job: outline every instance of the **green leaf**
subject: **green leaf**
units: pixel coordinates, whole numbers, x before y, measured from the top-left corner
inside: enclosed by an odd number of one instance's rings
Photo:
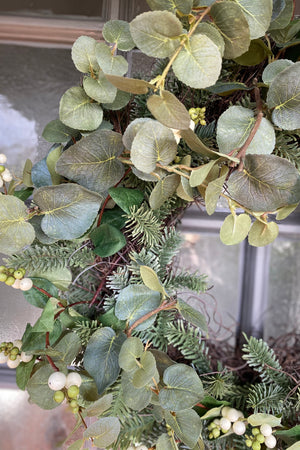
[[[287,450],[299,450],[299,442],[297,442],[291,446],[288,447]]]
[[[125,330],[126,326],[126,321],[122,321],[117,318],[115,314],[114,309],[110,309],[99,317],[99,320],[102,325],[106,327],[110,327],[116,332]]]
[[[45,354],[49,354],[49,356],[61,356],[59,352],[49,347],[46,350],[46,333],[34,333],[31,331],[33,327],[28,323],[26,330],[22,339],[23,344],[22,345],[22,350],[31,354],[35,354],[40,355]],[[54,327],[53,331],[49,335],[50,345],[54,345],[59,338],[62,332],[62,327],[60,321],[56,320],[54,323]]]
[[[239,106],[230,106],[220,117],[217,126],[217,141],[220,152],[228,154],[234,149],[241,148],[246,141],[255,124],[256,120],[254,116],[254,112],[250,109]],[[267,119],[263,118],[258,129],[247,150],[247,154],[271,154],[275,146],[276,139],[274,129],[271,123]]]
[[[275,40],[276,43],[281,44],[285,44],[292,40],[292,39],[296,37],[296,36],[300,30],[300,22],[299,18],[295,20],[294,20],[288,24],[288,26],[282,29],[272,31],[271,34],[272,39]]]
[[[140,127],[133,141],[131,149],[131,160],[137,169],[143,172],[150,173],[154,171],[156,167],[156,163],[160,163],[162,165],[168,165],[175,158],[177,151],[177,144],[173,132],[163,125],[156,121],[149,121]]]
[[[119,364],[122,369],[130,372],[138,368],[138,362],[139,358],[143,355],[144,351],[144,346],[142,342],[139,338],[135,337],[131,337],[126,339],[121,348],[119,355]]]
[[[33,285],[31,289],[27,291],[23,291],[23,295],[28,302],[33,305],[40,308],[44,308],[47,303],[50,297],[48,296],[36,288],[40,288],[41,290],[46,292],[53,297],[58,297],[58,289],[49,281],[45,279],[32,277]]]
[[[195,31],[196,35],[198,33],[205,35],[217,46],[220,53],[223,58],[225,47],[225,43],[223,38],[219,31],[212,25],[206,22],[201,22],[197,27]]]
[[[133,120],[127,127],[123,136],[123,143],[127,150],[130,150],[132,146],[133,141],[138,132],[144,124],[152,122],[157,123],[152,120],[154,119],[146,118],[138,118],[134,120]]]
[[[285,0],[285,6],[277,16],[271,23],[269,28],[269,32],[271,30],[276,30],[285,28],[289,24],[291,20],[293,15],[294,5],[294,1],[292,0]]]
[[[133,386],[139,389],[144,387],[150,383],[157,373],[156,362],[154,356],[149,351],[145,351],[141,356],[139,362],[140,366],[133,375],[132,382]]]
[[[204,315],[180,299],[178,299],[177,304],[177,308],[182,317],[187,321],[192,324],[196,327],[200,328],[204,333],[208,333],[207,321]]]
[[[143,285],[129,285],[121,291],[117,298],[115,309],[115,313],[118,318],[122,320],[127,320],[130,326],[134,324],[139,319],[150,312],[156,309],[161,304],[161,296],[159,292],[154,291]],[[154,315],[136,327],[136,330],[141,331],[146,329],[155,322],[156,315]]]
[[[300,88],[299,84],[300,70],[300,62],[297,62],[279,73],[272,82],[267,95],[267,104],[269,108],[274,108],[272,115],[272,119],[275,125],[287,130],[292,130],[300,128]]]
[[[197,443],[199,438],[201,434],[202,425],[201,420],[197,413],[191,409],[192,410],[181,411],[177,412],[175,416],[168,411],[165,411],[165,418],[166,422],[173,430],[178,438],[186,445],[190,448],[194,448]]]
[[[180,176],[176,174],[171,174],[160,180],[156,185],[152,191],[149,200],[150,207],[154,210],[158,209],[171,197],[175,194],[177,188],[180,182]]]
[[[130,214],[130,208],[133,206],[140,206],[144,199],[144,194],[137,189],[130,189],[122,187],[115,188],[110,188],[108,192],[111,197],[119,207],[123,209],[127,214]]]
[[[56,239],[69,240],[77,238],[83,235],[92,224],[96,217],[103,198],[94,192],[89,191],[81,186],[73,184],[64,184],[57,186],[43,187],[37,190],[33,196],[35,204],[37,204],[44,215],[41,224],[43,232],[49,236]],[[70,228],[70,219],[72,225]]]
[[[10,255],[23,249],[26,245],[30,245],[33,241],[35,237],[35,232],[33,226],[26,221],[28,217],[27,208],[23,202],[14,196],[8,195],[0,195],[0,252]]]
[[[31,375],[33,367],[35,363],[36,359],[34,357],[31,361],[24,363],[26,362],[21,362],[16,369],[16,383],[19,389],[24,390],[25,390],[26,387]]]
[[[46,162],[48,170],[50,174],[52,183],[53,185],[57,185],[61,183],[61,177],[60,175],[56,173],[55,168],[57,162],[61,155],[63,150],[63,146],[61,145],[62,146],[57,146],[51,150],[46,158]]]
[[[53,368],[48,364],[39,368],[32,376],[29,380],[27,385],[27,389],[31,402],[34,403],[41,408],[46,410],[50,410],[56,408],[59,404],[53,400],[54,391],[48,387],[48,379],[50,375],[54,372]]]
[[[263,82],[268,85],[270,85],[274,80],[278,74],[288,67],[294,65],[294,62],[290,60],[286,59],[281,59],[276,61],[275,61],[267,65],[263,72],[262,77]]]
[[[92,231],[90,237],[95,247],[94,253],[102,258],[114,255],[116,253],[122,249],[126,244],[126,239],[124,235],[118,229],[111,225],[106,223],[101,225]]]
[[[98,64],[105,74],[115,75],[120,76],[124,75],[128,70],[128,63],[124,57],[119,55],[118,57],[113,55],[109,46],[102,42],[98,42],[96,46],[95,52]]]
[[[249,244],[256,247],[265,246],[273,242],[277,238],[279,231],[278,225],[274,222],[269,222],[265,224],[257,220],[253,224],[250,230],[248,238]]]
[[[247,155],[245,159],[245,166],[242,172],[236,171],[231,175],[227,183],[227,193],[239,204],[253,211],[258,211],[269,212],[274,211],[284,206],[295,204],[300,201],[300,178],[297,169],[288,161],[282,158],[272,155]]]
[[[111,328],[105,327],[94,332],[88,343],[84,357],[84,367],[95,380],[100,395],[108,386],[109,386],[115,382],[119,374],[120,370],[118,362],[119,353],[122,345],[126,338],[125,334],[121,333],[117,335]]]
[[[53,120],[46,125],[43,131],[42,136],[45,140],[51,143],[64,143],[70,140],[70,139],[79,137],[80,134],[78,130],[68,127],[62,123],[59,119],[55,119],[57,120]]]
[[[148,5],[149,5],[152,10],[166,10],[172,12],[174,15],[178,11],[186,15],[190,13],[193,5],[193,0],[147,0]]]
[[[31,172],[33,164],[32,163],[30,159],[27,159],[24,166],[23,173],[23,183],[26,187],[30,187],[30,189],[33,185],[31,177]]]
[[[102,72],[99,72],[97,78],[93,78],[88,76],[84,77],[83,82],[83,87],[87,95],[95,100],[100,103],[111,103],[115,100],[117,92],[117,88],[110,83]]]
[[[222,406],[210,408],[206,413],[201,416],[201,420],[206,420],[211,419],[217,417],[219,417],[221,415],[221,411],[223,407],[223,404]]]
[[[30,197],[33,191],[33,188],[27,188],[25,189],[21,189],[17,191],[14,191],[13,195],[19,199],[20,200],[24,202]]]
[[[55,308],[51,300],[52,299],[49,299],[44,308],[42,313],[40,317],[35,324],[32,329],[31,332],[37,333],[42,332],[49,332],[53,331],[54,323],[54,318]]]
[[[76,333],[72,332],[67,332],[59,341],[53,348],[61,353],[60,357],[58,359],[59,361],[63,361],[66,365],[70,365],[75,359],[81,351],[81,342],[79,337]],[[52,358],[56,361],[55,357]]]
[[[145,387],[139,389],[134,387],[131,381],[130,375],[124,371],[122,374],[122,394],[123,400],[126,406],[136,411],[140,411],[146,407],[147,407],[151,400],[152,392],[149,387],[145,386]]]
[[[165,370],[172,365],[176,364],[165,352],[158,350],[154,349],[150,349],[150,351],[153,355],[155,357],[156,363],[160,378],[162,378]]]
[[[264,61],[267,57],[272,55],[272,53],[268,47],[266,45],[261,39],[255,39],[251,41],[250,46],[247,52],[246,52],[242,55],[234,59],[236,60],[234,61],[241,65],[248,66],[252,66],[257,65]]]
[[[220,233],[220,238],[222,242],[226,245],[234,245],[239,243],[243,241],[247,236],[251,226],[251,217],[247,214],[241,214],[237,216],[236,214],[227,216],[221,228]]]
[[[227,177],[229,169],[228,167],[225,167],[223,172],[224,172],[220,177],[215,180],[211,181],[208,185],[205,192],[205,205],[208,215],[212,215],[214,213],[217,206],[217,203],[223,188],[223,186]]]
[[[99,399],[99,396],[96,384],[93,378],[87,375],[85,374],[87,373],[80,372],[81,378],[82,378],[82,382],[79,389],[79,394],[83,399],[85,401],[90,402],[94,402],[92,403],[94,406],[95,402]]]
[[[284,9],[286,4],[286,0],[273,0],[273,4],[272,19],[271,19],[272,21],[276,19],[283,10]]]
[[[69,446],[68,445],[67,450],[81,450],[83,445],[85,441],[84,439],[79,439],[81,440],[78,440],[73,443]]]
[[[99,71],[99,66],[95,54],[95,50],[97,42],[96,40],[90,37],[86,36],[80,36],[75,42],[72,47],[72,58],[75,65],[78,70],[83,73],[93,73]]]
[[[180,44],[180,38],[179,38],[183,31],[182,25],[178,18],[168,11],[151,11],[138,15],[130,24],[130,30],[133,40],[138,48],[144,53],[149,56],[160,58],[164,58],[173,54]]]
[[[204,397],[204,393],[202,383],[194,369],[184,364],[177,364],[171,366],[164,371],[163,380],[166,386],[160,390],[159,397],[159,401],[162,408],[174,411],[180,411],[192,408],[196,404]]]
[[[132,49],[135,45],[132,39],[128,22],[121,20],[110,20],[103,25],[102,34],[105,40],[110,43],[115,44],[119,50],[128,51]]]
[[[175,97],[175,95],[168,91],[162,90],[159,95],[152,95],[148,98],[147,102],[147,106],[150,111],[155,118],[161,123],[166,126],[170,128],[179,129],[188,129],[190,126],[190,117],[188,112],[184,105]]]
[[[124,108],[129,102],[131,98],[131,97],[130,93],[124,92],[120,90],[117,90],[117,93],[115,98],[113,102],[111,103],[103,103],[102,106],[104,109],[113,110],[119,110]]]
[[[66,291],[72,281],[72,274],[70,270],[66,267],[62,268],[52,268],[45,271],[36,271],[30,272],[30,276],[33,277],[43,278],[46,279],[54,284],[59,290]]]
[[[140,273],[144,284],[151,290],[160,292],[163,296],[166,296],[166,292],[157,275],[154,270],[150,267],[143,265],[141,266],[140,267]]]
[[[217,46],[210,38],[203,34],[194,34],[185,45],[173,63],[172,67],[175,74],[182,82],[193,88],[200,89],[214,85],[218,79],[220,74],[222,63],[222,59],[221,54]]]
[[[300,436],[300,425],[297,425],[287,430],[279,430],[275,431],[274,435],[277,437],[277,436],[281,439],[288,443],[291,443],[295,441],[295,439],[298,443],[299,446]]]
[[[43,231],[41,227],[41,223],[43,218],[42,216],[33,216],[30,221],[30,222],[34,228],[35,229],[36,239],[40,242],[47,245],[52,244],[57,241],[57,239],[53,239],[46,235]]]
[[[208,164],[204,164],[198,168],[192,171],[191,174],[189,182],[191,187],[195,187],[200,185],[204,182],[213,166],[217,163],[218,163],[218,160],[211,160]]]
[[[116,228],[121,229],[125,226],[126,220],[126,218],[122,209],[117,206],[112,209],[108,210],[105,210],[102,217],[101,224],[108,224],[115,227]]]
[[[106,394],[99,399],[88,407],[87,407],[85,413],[86,411],[87,416],[91,417],[95,416],[99,416],[103,414],[103,412],[104,412],[109,409],[112,403],[113,399],[113,395],[111,394]]]
[[[103,109],[87,95],[82,87],[73,87],[65,92],[60,101],[59,114],[60,120],[66,125],[72,128],[83,130],[92,131],[99,127],[103,118]]]
[[[273,6],[272,0],[234,0],[241,8],[247,20],[249,26],[250,32],[250,38],[255,39],[265,35],[266,32],[269,27],[271,21]]]
[[[217,94],[221,96],[225,96],[230,95],[235,92],[240,90],[245,91],[252,90],[252,87],[248,88],[244,83],[236,82],[217,82],[215,85],[205,89],[213,94]]]
[[[83,436],[86,438],[93,438],[94,445],[98,447],[107,447],[111,445],[117,438],[120,432],[121,426],[118,418],[114,417],[106,417],[100,419],[92,424],[84,431]]]
[[[249,424],[253,427],[261,426],[263,424],[267,424],[271,426],[272,428],[277,427],[281,424],[281,418],[275,417],[274,415],[261,413],[256,413],[258,414],[253,414],[248,417],[247,420]]]
[[[250,31],[248,23],[239,5],[232,2],[222,1],[213,4],[210,13],[214,23],[218,30],[221,34],[225,42],[224,58],[235,58],[243,54],[248,50],[250,43]]]
[[[110,83],[111,83],[115,86],[122,91],[123,91],[134,94],[145,94],[148,92],[149,88],[153,89],[153,85],[146,81],[138,79],[121,77],[119,76],[106,74],[106,77]]]
[[[298,202],[297,204],[284,207],[281,208],[277,211],[276,220],[282,220],[289,216],[297,207],[298,206]]]
[[[122,136],[118,133],[108,130],[100,130],[92,133],[65,151],[57,163],[56,168],[57,172],[65,177],[70,179],[93,191],[101,193],[114,185],[120,180],[124,173],[124,169],[123,165],[117,158],[123,151]]]
[[[178,450],[178,447],[175,440],[173,435],[171,435],[171,436],[166,433],[165,433],[161,435],[156,443],[156,450]]]

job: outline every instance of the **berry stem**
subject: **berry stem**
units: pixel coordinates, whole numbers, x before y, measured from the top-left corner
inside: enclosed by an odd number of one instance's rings
[[[52,298],[52,295],[51,295],[46,291],[44,289],[37,287],[39,286],[34,285],[31,287],[37,289],[37,290],[45,295],[49,298]]]

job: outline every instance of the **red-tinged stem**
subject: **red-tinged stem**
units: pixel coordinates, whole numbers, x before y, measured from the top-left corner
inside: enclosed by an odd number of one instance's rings
[[[53,361],[50,356],[46,355],[46,357],[49,363],[54,370],[59,372],[59,368],[57,367]]]
[[[113,261],[108,272],[107,273],[103,278],[94,295],[90,303],[89,307],[90,307],[95,303],[97,298],[99,294],[103,288],[105,284],[107,276],[108,276],[112,273],[115,268],[115,267],[122,258],[120,255],[115,261]]]
[[[46,332],[46,347],[47,349],[50,345],[50,338],[49,337],[50,333],[48,332]]]
[[[48,298],[52,298],[52,295],[51,295],[46,291],[44,289],[37,287],[39,286],[33,285],[32,287],[36,289],[40,292],[47,296]]]
[[[62,312],[63,312],[68,308],[78,305],[83,304],[87,304],[91,302],[88,301],[81,301],[74,303],[70,304],[65,307],[62,305],[61,305],[64,309],[57,312],[58,313],[54,316],[54,320],[56,320]]]

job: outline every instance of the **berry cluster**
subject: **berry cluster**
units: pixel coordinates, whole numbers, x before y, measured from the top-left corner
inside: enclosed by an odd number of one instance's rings
[[[197,108],[190,108],[189,110],[189,114],[191,118],[194,122],[196,124],[200,123],[203,127],[204,126],[206,125],[205,116],[206,109],[205,107],[199,108],[199,107]]]
[[[66,375],[64,373],[57,371],[50,375],[48,381],[48,385],[51,390],[55,391],[53,398],[57,403],[62,403],[66,399],[70,405],[71,409],[74,414],[78,413],[80,408],[78,404],[79,388],[82,382],[80,374],[76,372],[71,372]]]
[[[222,416],[220,419],[214,419],[208,426],[208,430],[210,431],[209,435],[209,439],[217,439],[222,433],[224,434],[230,431],[238,435],[243,435],[246,430],[246,425],[244,421],[244,416],[242,412],[233,408],[225,406],[223,407],[221,412]]]
[[[13,268],[8,268],[1,264],[0,269],[0,281],[3,282],[9,286],[11,286],[16,289],[19,289],[23,291],[26,291],[32,288],[33,284],[32,280],[29,278],[24,278],[26,271],[24,268],[20,268],[16,270]]]
[[[7,162],[7,158],[5,154],[0,154],[0,187],[2,187],[4,183],[4,182],[8,182],[12,181],[12,176],[10,172],[3,164],[4,164]]]
[[[267,424],[262,424],[259,429],[256,427],[252,428],[252,435],[250,436],[246,435],[246,445],[248,448],[252,448],[254,450],[259,450],[261,449],[261,445],[263,444],[268,448],[266,449],[271,449],[275,448],[277,442],[275,437],[272,433],[273,431],[271,426]]]
[[[19,365],[21,361],[26,363],[32,360],[33,355],[29,355],[22,351],[21,350],[22,344],[22,340],[16,340],[12,342],[2,342],[0,345],[0,364],[7,363],[8,368],[15,369]]]

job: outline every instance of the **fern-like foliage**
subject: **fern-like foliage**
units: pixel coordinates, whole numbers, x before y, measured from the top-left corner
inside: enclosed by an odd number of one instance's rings
[[[138,331],[134,330],[132,335],[139,337],[145,345],[148,342],[152,344],[154,348],[163,351],[167,352],[168,346],[170,342],[169,341],[167,332],[169,324],[173,322],[177,311],[163,311],[158,314],[155,324],[143,331]]]
[[[130,277],[130,272],[129,274],[128,266],[117,267],[116,271],[107,277],[106,286],[112,290],[116,292],[119,292],[127,286],[128,286]]]
[[[230,396],[235,389],[236,385],[236,379],[232,372],[225,371],[223,372],[220,371],[220,373],[214,375],[203,377],[202,379],[206,393],[211,396],[217,399],[222,400],[225,398]]]
[[[177,275],[171,275],[168,280],[165,284],[167,291],[174,292],[180,288],[184,288],[192,291],[198,293],[207,291],[207,275],[200,275],[196,273],[192,274],[185,272]]]
[[[288,391],[287,389],[277,384],[273,383],[269,384],[264,383],[260,383],[250,387],[248,396],[247,401],[247,406],[252,409],[253,409],[255,413],[259,412],[262,413],[281,414],[283,409],[286,408],[285,402],[284,401],[287,395]]]
[[[126,227],[127,231],[131,234],[132,238],[137,240],[140,245],[144,245],[149,248],[153,246],[159,239],[161,234],[161,223],[152,210],[143,203],[139,208],[135,206],[130,208],[130,213],[126,222]]]
[[[97,320],[84,320],[86,321],[77,320],[73,329],[73,330],[80,338],[82,345],[82,346],[86,346],[89,340],[92,335],[99,327]]]
[[[60,244],[58,243],[50,246],[42,245],[32,245],[21,253],[11,256],[4,261],[10,266],[15,268],[24,267],[28,272],[37,271],[46,271],[50,269],[61,269],[67,267],[78,267],[82,268],[87,266],[92,263],[94,259],[94,255],[92,250],[86,246],[85,246],[77,250],[76,245],[69,243]]]
[[[166,274],[166,268],[172,261],[174,257],[178,254],[183,241],[183,239],[180,235],[175,229],[174,226],[170,228],[165,228],[162,233],[161,237],[159,241],[155,246],[154,250],[158,257],[158,262],[160,267],[160,271],[159,275],[162,276]]]
[[[245,336],[247,343],[243,345],[243,351],[244,353],[243,358],[247,361],[248,365],[257,371],[260,375],[261,379],[264,383],[273,382],[282,386],[285,386],[289,384],[289,378],[283,373],[280,365],[273,350],[269,347],[267,343],[260,339],[253,337],[248,338]]]
[[[278,133],[276,139],[276,144],[275,149],[273,153],[277,156],[284,158],[288,160],[293,164],[294,164],[297,169],[300,170],[300,130],[296,130],[292,132],[287,131]]]

